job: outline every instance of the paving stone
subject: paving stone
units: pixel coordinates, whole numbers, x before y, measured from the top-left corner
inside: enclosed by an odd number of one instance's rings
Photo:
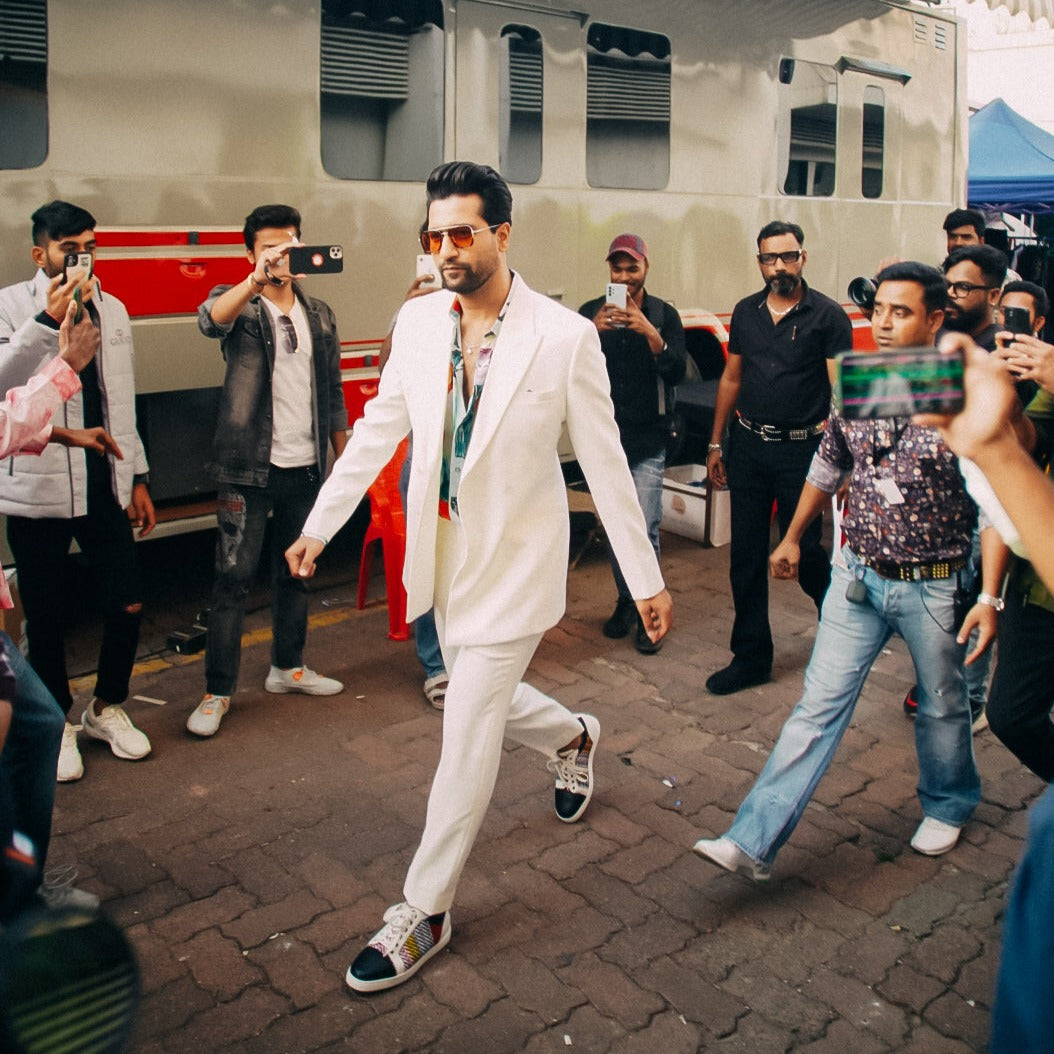
[[[246,950],[262,943],[275,933],[287,932],[312,921],[317,916],[329,910],[329,905],[305,891],[298,891],[277,902],[248,910],[234,920],[220,926],[224,934],[232,937]]]
[[[624,926],[630,927],[639,925],[657,910],[655,901],[639,895],[629,883],[601,871],[595,866],[589,866],[578,870],[574,875],[566,879],[565,885],[570,890],[577,893],[599,911],[615,919]]]
[[[218,929],[213,928],[197,934],[188,941],[176,946],[173,951],[178,960],[188,968],[196,983],[213,994],[219,1002],[229,1002],[244,989],[261,981],[264,975],[246,959],[236,942],[222,936]]]
[[[195,1015],[182,1029],[182,1037],[186,1050],[213,1051],[226,1050],[236,1042],[258,1035],[266,1029],[269,1023],[289,1012],[289,1002],[272,992],[257,986],[243,990],[234,1000],[211,1007]]]
[[[509,949],[486,964],[481,969],[522,1009],[532,1012],[548,1025],[565,1020],[573,1008],[586,1002],[586,998],[578,989],[563,982],[543,963],[515,949]]]
[[[424,984],[437,1002],[450,1008],[459,1019],[472,1018],[482,1013],[489,1005],[502,997],[502,989],[460,955],[442,952],[421,976]]]
[[[273,989],[288,999],[296,1011],[318,1004],[339,982],[340,978],[324,968],[314,948],[303,941],[287,935],[282,935],[249,951],[247,959],[264,972]]]
[[[505,998],[491,1004],[479,1017],[463,1021],[456,1021],[441,1032],[435,1045],[437,1049],[466,1054],[504,1054],[522,1050],[530,1038],[540,1032],[545,1027],[537,1016],[521,1009],[510,999]]]
[[[910,963],[900,962],[893,966],[886,978],[876,986],[876,990],[893,1003],[900,1005],[917,1014],[921,1014],[924,1009],[946,990],[945,985],[936,978],[922,972]]]
[[[604,872],[634,884],[639,883],[652,873],[670,863],[684,852],[683,847],[671,845],[664,840],[654,837],[650,837],[638,845],[623,849],[613,854],[598,865]]]
[[[663,1000],[655,993],[644,990],[634,983],[624,970],[613,964],[603,961],[592,954],[576,955],[574,962],[557,974],[561,979],[582,991],[602,1015],[614,1017],[627,1029],[634,1030],[643,1027],[653,1015],[663,1008]]]
[[[255,905],[255,899],[235,887],[231,886],[219,890],[216,894],[174,909],[163,918],[155,921],[152,928],[159,938],[175,942],[183,942],[196,933],[223,922],[239,917]]]
[[[948,925],[921,938],[910,954],[910,960],[923,971],[950,984],[958,974],[961,963],[975,958],[981,949],[981,944],[976,935],[957,925]]]
[[[855,1054],[882,1054],[892,1049],[875,1036],[862,1032],[847,1021],[835,1020],[831,1024],[822,1038],[795,1047],[797,1054],[844,1054],[850,1050]]]
[[[960,1039],[975,1050],[983,1050],[987,1043],[989,1032],[989,1015],[984,1009],[970,1005],[954,992],[944,992],[923,1013],[924,1021],[942,1034],[956,1039]]]
[[[808,988],[856,1030],[879,1041],[880,1045],[894,1049],[902,1042],[908,1031],[909,1021],[903,1009],[895,1006],[869,986],[855,979],[844,976],[821,966],[810,979]]]
[[[185,891],[167,878],[161,881],[154,882],[133,893],[122,896],[106,896],[106,909],[108,913],[118,925],[129,926],[163,917],[175,908],[187,903],[189,899]]]
[[[740,1001],[722,990],[698,972],[686,966],[682,956],[673,958],[661,957],[652,961],[646,969],[637,973],[637,979],[642,986],[658,993],[677,1012],[688,1020],[705,1026],[708,1032],[723,1035],[734,1031],[738,1019],[747,1009]]]
[[[772,973],[766,964],[749,963],[733,968],[728,977],[718,985],[721,989],[742,1002],[770,1022],[804,1039],[817,1039],[835,1015],[825,1005],[786,983],[779,977]]]
[[[644,1028],[614,1043],[611,1049],[614,1054],[653,1054],[657,1051],[661,1051],[665,1054],[694,1054],[698,1051],[701,1037],[700,1030],[682,1015],[670,1012],[656,1014]]]
[[[670,955],[682,950],[696,934],[695,928],[662,912],[656,912],[639,925],[622,927],[605,943],[598,953],[602,959],[631,970],[661,955]]]

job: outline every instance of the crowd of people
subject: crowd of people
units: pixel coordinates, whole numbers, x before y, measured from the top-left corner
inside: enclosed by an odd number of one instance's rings
[[[211,467],[218,488],[215,577],[208,622],[204,693],[185,725],[198,738],[217,734],[238,682],[244,602],[272,520],[273,632],[266,691],[337,695],[343,684],[304,665],[309,580],[331,541],[407,434],[413,439],[404,474],[407,617],[416,624],[426,698],[443,713],[442,747],[422,835],[401,894],[347,970],[346,984],[367,993],[404,982],[450,941],[456,887],[494,791],[504,737],[536,749],[553,775],[556,818],[576,823],[590,804],[601,727],[596,715],[572,712],[523,680],[541,638],[564,614],[567,567],[550,557],[568,538],[567,498],[557,447],[566,429],[610,544],[616,599],[602,632],[655,656],[672,624],[672,602],[660,572],[659,521],[672,390],[686,371],[685,335],[677,308],[646,290],[650,252],[639,234],[617,233],[607,253],[609,292],[572,311],[533,291],[509,265],[513,203],[507,184],[491,167],[453,161],[430,174],[420,244],[433,258],[442,288],[415,281],[390,330],[378,393],[351,432],[341,392],[337,325],[330,306],[306,293],[287,260],[301,236],[301,215],[288,204],[255,207],[244,223],[248,277],[213,290],[198,311],[201,333],[219,341],[226,367]],[[870,326],[879,352],[914,347],[964,355],[966,403],[961,414],[857,418],[832,410],[839,355],[853,344],[844,309],[805,282],[805,231],[782,219],[765,224],[755,239],[762,287],[736,304],[707,457],[709,477],[731,493],[732,658],[704,687],[727,696],[770,680],[775,647],[767,613],[767,577],[796,578],[817,607],[819,624],[800,699],[726,833],[703,832],[694,851],[711,864],[764,882],[833,758],[874,660],[894,633],[904,638],[919,680],[909,699],[918,757],[920,821],[910,847],[929,856],[952,851],[981,796],[972,738],[986,709],[991,730],[1043,781],[1053,779],[1054,491],[1045,475],[1054,441],[1054,346],[1041,340],[1050,305],[1043,287],[1009,276],[1004,254],[983,243],[984,217],[957,209],[945,221],[949,252],[942,265],[886,259],[873,280]],[[33,213],[31,256],[38,269],[30,280],[0,291],[0,455],[7,459],[0,495],[25,614],[26,659],[7,636],[0,638],[0,839],[5,847],[4,913],[49,889],[44,876],[55,784],[83,777],[77,732],[106,741],[120,759],[143,759],[152,745],[125,712],[143,602],[133,536],[155,526],[146,454],[136,428],[131,326],[125,309],[81,262],[95,252],[95,218],[78,206],[55,200]],[[999,999],[1008,1034],[1027,1036],[1030,1020],[1022,972],[1050,950],[1049,925],[1038,939],[1020,911],[1048,889],[1054,808],[1043,800],[1011,903]],[[63,647],[66,555],[74,539],[96,572],[104,628],[93,695],[75,722]],[[821,519],[836,496],[844,542],[833,561],[822,545]],[[1027,315],[1027,332],[1003,326],[1010,308]],[[999,649],[990,688],[987,661],[998,633]],[[781,540],[769,553],[773,509]]]

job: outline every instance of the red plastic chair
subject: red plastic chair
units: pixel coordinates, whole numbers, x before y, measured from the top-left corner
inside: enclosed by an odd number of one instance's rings
[[[371,519],[364,538],[360,562],[357,609],[365,608],[374,543],[380,541],[383,550],[389,618],[389,639],[402,641],[409,639],[409,629],[406,619],[407,596],[402,583],[402,575],[406,545],[406,531],[405,516],[399,492],[399,479],[408,449],[408,440],[404,438],[391,459],[368,490],[371,512]]]

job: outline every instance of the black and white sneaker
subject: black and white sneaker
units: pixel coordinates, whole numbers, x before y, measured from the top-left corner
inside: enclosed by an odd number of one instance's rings
[[[383,916],[385,924],[374,936],[349,967],[345,975],[346,984],[353,990],[365,993],[383,990],[399,985],[410,978],[435,954],[447,945],[451,935],[450,912],[430,915],[404,902],[390,907]]]
[[[593,760],[600,733],[599,720],[590,714],[575,714],[583,728],[583,733],[577,745],[558,754],[546,766],[555,774],[555,810],[559,819],[568,823],[577,821],[583,814],[591,799],[594,785],[593,770]]]

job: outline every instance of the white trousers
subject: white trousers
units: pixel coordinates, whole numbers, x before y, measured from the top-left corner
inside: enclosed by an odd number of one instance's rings
[[[494,645],[450,647],[445,643],[445,616],[449,569],[457,564],[448,548],[459,529],[443,521],[437,563],[436,626],[450,680],[445,699],[441,756],[428,799],[425,829],[404,883],[404,898],[410,904],[432,915],[450,909],[457,884],[491,799],[501,759],[502,742],[505,736],[550,758],[582,733],[583,726],[566,707],[521,680],[541,639],[540,634]]]

